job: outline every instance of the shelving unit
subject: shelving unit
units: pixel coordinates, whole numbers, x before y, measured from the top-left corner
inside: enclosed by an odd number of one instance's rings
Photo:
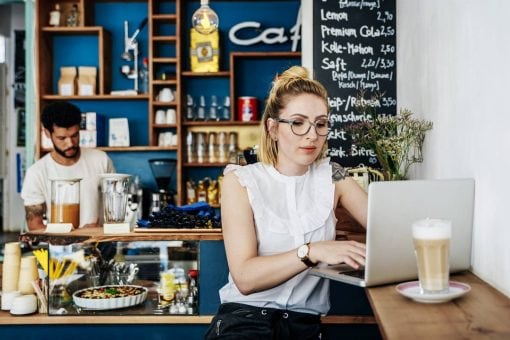
[[[155,124],[155,115],[157,110],[166,110],[170,108],[176,110],[177,116],[180,111],[180,104],[178,92],[180,92],[179,71],[180,60],[177,52],[180,47],[180,1],[164,1],[162,2],[172,6],[163,6],[154,1],[149,1],[149,60],[150,70],[149,85],[150,90],[149,101],[149,122],[150,129],[149,142],[151,146],[157,146],[159,133],[166,132],[170,132],[179,134],[179,128],[177,124]],[[174,97],[174,101],[168,102],[162,102],[158,101],[157,97],[160,90],[167,87],[173,91]],[[171,64],[174,70],[171,74],[164,73],[165,77],[161,77],[160,66]]]
[[[135,135],[130,147],[97,147],[118,159],[131,152],[141,155],[159,153],[164,157],[177,159],[175,183],[179,204],[186,203],[185,186],[187,178],[198,179],[205,171],[212,177],[219,175],[226,163],[186,163],[186,136],[189,131],[209,132],[213,131],[233,131],[238,133],[242,142],[240,147],[253,146],[257,141],[259,121],[244,122],[236,120],[236,97],[244,94],[243,89],[249,88],[253,79],[242,66],[246,60],[264,62],[268,60],[277,60],[299,64],[300,53],[269,51],[237,51],[221,46],[221,58],[228,62],[222,64],[219,72],[191,72],[188,65],[189,49],[187,42],[190,25],[189,20],[194,5],[198,6],[199,1],[189,2],[181,0],[145,0],[124,2],[119,0],[108,2],[100,0],[64,0],[58,2],[63,9],[77,3],[80,14],[80,27],[48,27],[49,13],[58,1],[54,0],[41,0],[36,2],[36,69],[38,88],[38,111],[51,101],[65,100],[75,102],[84,111],[95,111],[108,117],[116,118],[124,111],[130,122],[130,131]],[[124,47],[123,34],[120,30],[122,21],[130,16],[130,35],[135,30],[131,23],[147,17],[146,38],[140,35],[137,39],[144,39],[139,51],[147,57],[149,70],[148,93],[135,95],[111,95],[110,90],[125,86],[119,84],[117,69],[120,63],[119,46]],[[54,57],[63,53],[83,58],[85,54],[98,69],[97,94],[90,96],[61,96],[55,93],[58,67],[71,65],[59,64],[62,60]],[[186,109],[186,95],[196,87],[201,89],[210,88],[219,91],[220,97],[229,96],[231,103],[229,120],[220,121],[189,121],[185,119]],[[174,109],[176,113],[176,124],[155,124],[156,111]],[[40,157],[51,150],[41,148],[40,119],[36,114],[36,157]],[[159,146],[159,134],[167,132],[177,135],[177,145]],[[164,88],[171,88],[175,100],[168,102],[158,100],[158,94]],[[146,7],[146,16],[142,12],[129,15],[129,6],[137,5]],[[74,48],[68,48],[57,44],[62,37],[73,40]],[[264,88],[261,93],[255,94],[259,101],[259,113],[268,91]],[[86,41],[93,49],[82,49],[78,39],[96,39]],[[236,4],[232,2],[217,6],[229,7]],[[116,6],[122,6],[126,13],[116,10]],[[145,158],[136,156],[142,163]],[[140,67],[144,56],[140,55]]]

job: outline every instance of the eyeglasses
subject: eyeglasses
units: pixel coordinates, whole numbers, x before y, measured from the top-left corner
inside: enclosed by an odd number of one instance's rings
[[[329,129],[329,123],[328,119],[320,119],[314,122],[307,119],[299,118],[289,120],[280,118],[277,118],[276,121],[280,123],[285,123],[290,125],[292,131],[295,135],[302,136],[308,134],[308,133],[313,125],[318,136],[327,136]]]

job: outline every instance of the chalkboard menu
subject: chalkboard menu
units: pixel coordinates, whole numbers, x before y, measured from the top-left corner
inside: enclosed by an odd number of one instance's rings
[[[342,0],[318,0],[313,2],[313,63],[314,77],[324,85],[328,91],[333,125],[329,137],[329,156],[344,167],[354,167],[361,164],[373,167],[379,167],[374,152],[352,144],[352,139],[345,129],[348,125],[368,119],[353,107],[357,97],[363,90],[365,99],[377,94],[381,95],[377,114],[396,115],[396,19],[395,0],[354,1]]]

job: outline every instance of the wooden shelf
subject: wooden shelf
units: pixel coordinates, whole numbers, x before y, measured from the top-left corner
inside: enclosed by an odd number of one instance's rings
[[[174,151],[178,149],[178,146],[164,146],[166,147],[158,146],[131,146],[129,147],[97,147],[97,150],[98,149],[109,152],[130,152],[157,151]]]
[[[251,121],[247,122],[237,121],[227,120],[229,121],[186,121],[182,123],[182,125],[187,126],[256,126],[260,124],[260,121]]]
[[[165,128],[177,128],[177,124],[153,124],[153,127],[156,128],[160,129]]]
[[[200,163],[194,162],[196,163],[184,163],[183,166],[186,167],[225,167],[225,166],[230,163],[218,163],[220,162],[212,163]]]
[[[43,32],[65,35],[86,35],[97,34],[106,30],[101,26],[79,26],[77,27],[44,27],[40,30]]]
[[[177,106],[177,102],[175,101],[168,102],[154,101],[152,104],[155,106]]]
[[[178,58],[154,58],[152,59],[153,63],[177,63],[179,62]]]
[[[175,36],[155,36],[151,39],[155,42],[174,42],[178,41],[178,38]]]
[[[207,72],[197,72],[187,71],[183,71],[182,70],[181,75],[185,77],[230,77],[230,71]]]
[[[177,15],[173,14],[153,14],[151,17],[153,21],[170,21],[175,22],[177,19]]]
[[[101,146],[93,148],[95,149],[102,150],[106,152],[135,152],[156,151],[174,151],[178,150],[178,146],[138,146],[120,147],[116,147]],[[47,149],[41,148],[41,153],[47,153],[52,151],[52,149]],[[86,147],[81,147],[84,148]]]
[[[41,99],[48,100],[149,100],[149,94],[129,95],[111,95],[105,94],[103,95],[82,96],[76,95],[71,96],[51,95],[43,95]]]
[[[172,85],[177,84],[177,79],[173,77],[169,78],[171,79],[161,80],[153,80],[152,83],[154,85]]]

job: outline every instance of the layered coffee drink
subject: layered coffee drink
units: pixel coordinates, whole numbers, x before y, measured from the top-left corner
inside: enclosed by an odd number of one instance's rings
[[[422,293],[442,293],[448,291],[449,283],[449,247],[451,236],[451,222],[447,220],[433,219],[425,219],[413,222],[413,238],[417,262],[420,286]]]
[[[80,221],[80,204],[69,204],[66,203],[62,204],[51,204],[50,219],[50,223],[72,223],[73,228],[78,228]]]

